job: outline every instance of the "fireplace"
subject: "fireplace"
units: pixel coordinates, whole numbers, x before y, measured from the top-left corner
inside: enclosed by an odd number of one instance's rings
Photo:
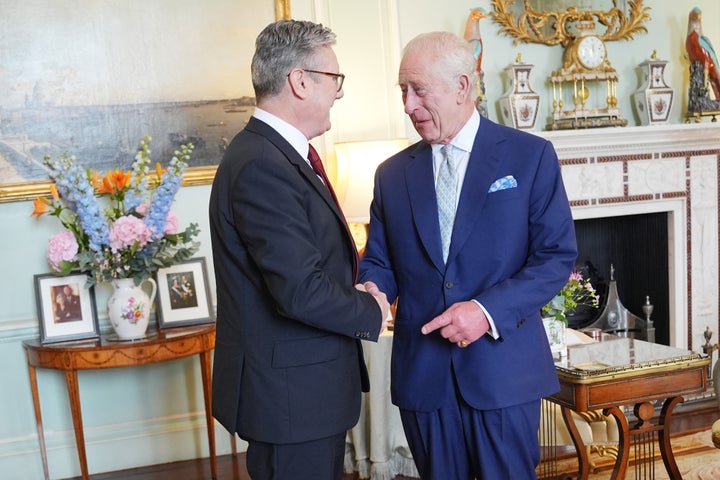
[[[644,318],[642,309],[637,306],[649,294],[655,308],[652,319],[667,324],[665,333],[657,332],[659,342],[700,352],[705,341],[703,334],[708,326],[714,333],[712,342],[719,342],[718,298],[720,293],[719,266],[718,206],[720,202],[720,191],[718,187],[720,147],[720,125],[714,123],[676,125],[656,125],[644,127],[605,128],[571,131],[538,132],[553,143],[561,163],[563,177],[575,220],[612,221],[621,230],[640,228],[639,218],[645,216],[657,224],[651,228],[662,231],[662,222],[667,226],[661,239],[651,238],[645,241],[652,252],[647,260],[636,259],[635,266],[626,264],[633,259],[609,260],[616,264],[618,289],[627,288],[628,280],[640,290],[627,297],[620,291],[620,298],[629,310]],[[659,286],[646,287],[658,293],[644,292],[638,277],[650,277],[666,285],[667,294]],[[650,272],[642,262],[664,270]],[[665,259],[653,263],[653,256]],[[598,228],[590,222],[588,229]],[[608,278],[609,272],[601,272]]]
[[[590,326],[600,313],[607,299],[611,267],[614,273],[619,298],[629,311],[644,319],[643,306],[648,296],[653,307],[651,318],[654,322],[656,342],[669,345],[669,321],[668,212],[651,213],[576,220],[575,226],[578,248],[576,267],[593,285],[600,296],[600,310],[580,310],[568,318],[570,327],[578,329]]]

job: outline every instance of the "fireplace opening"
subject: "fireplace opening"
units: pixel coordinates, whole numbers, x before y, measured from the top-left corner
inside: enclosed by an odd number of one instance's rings
[[[575,225],[578,248],[578,257],[574,268],[590,280],[600,296],[600,309],[580,309],[567,317],[570,328],[579,329],[588,326],[598,317],[607,299],[611,264],[614,268],[614,276],[619,297],[624,306],[632,313],[644,319],[643,306],[648,295],[654,308],[651,316],[656,330],[656,343],[670,345],[669,288],[668,212],[653,213],[577,220]]]

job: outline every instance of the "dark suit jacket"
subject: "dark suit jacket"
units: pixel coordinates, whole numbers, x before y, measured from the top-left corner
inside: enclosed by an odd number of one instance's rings
[[[362,388],[367,389],[367,376],[359,338],[378,340],[381,310],[371,295],[353,289],[354,247],[339,210],[324,185],[306,162],[278,133],[263,122],[252,118],[244,130],[233,139],[216,173],[210,200],[210,224],[218,300],[217,331],[213,372],[213,415],[231,432],[238,432],[242,438],[272,443],[294,443],[331,436],[352,427],[358,420]]]
[[[389,159],[377,169],[371,214],[370,236],[361,265],[361,281],[374,280],[391,301],[398,296],[392,359],[392,397],[394,403],[404,409],[422,411],[436,410],[453,392],[453,373],[464,399],[476,409],[494,409],[530,401],[557,391],[559,386],[539,312],[542,306],[557,293],[567,280],[577,254],[573,222],[556,155],[550,143],[538,137],[498,125],[483,117],[472,150],[458,205],[447,266],[443,265],[430,145],[421,141]],[[423,336],[421,326],[456,302],[476,299],[490,312],[500,335],[499,341],[486,334],[464,350],[442,338],[439,331]],[[512,174],[518,187],[487,193],[495,180]]]

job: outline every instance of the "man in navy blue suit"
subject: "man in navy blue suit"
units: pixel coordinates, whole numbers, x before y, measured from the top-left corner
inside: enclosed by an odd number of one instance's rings
[[[542,138],[493,123],[479,115],[474,106],[476,78],[474,58],[467,42],[450,33],[436,32],[417,36],[405,48],[398,76],[405,110],[422,140],[385,161],[376,172],[368,242],[361,265],[361,280],[369,292],[383,291],[391,302],[398,298],[392,358],[392,400],[400,409],[403,425],[415,462],[423,479],[533,479],[539,459],[538,431],[541,399],[560,388],[539,311],[566,283],[577,255],[573,221],[553,145]]]

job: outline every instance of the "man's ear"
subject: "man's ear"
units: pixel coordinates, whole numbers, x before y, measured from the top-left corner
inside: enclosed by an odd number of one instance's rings
[[[467,75],[463,74],[459,76],[457,84],[457,100],[458,104],[464,103],[471,89],[470,79]]]
[[[307,97],[308,93],[308,88],[307,83],[309,80],[309,78],[304,70],[299,68],[294,68],[288,76],[288,80],[290,85],[291,90],[295,96],[299,98],[303,98]]]

